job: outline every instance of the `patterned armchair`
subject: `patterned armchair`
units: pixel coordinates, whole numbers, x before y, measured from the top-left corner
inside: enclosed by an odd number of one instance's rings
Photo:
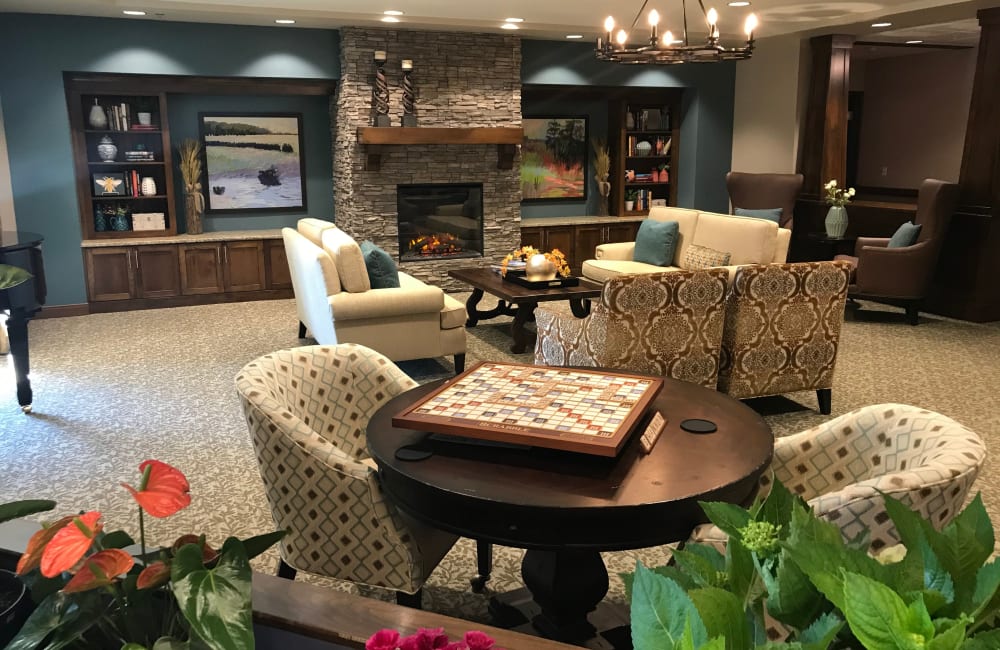
[[[903,502],[940,529],[960,511],[985,459],[986,449],[978,435],[946,416],[913,406],[898,404],[879,404],[858,409],[811,429],[776,440],[772,468],[773,476],[807,501],[816,515],[838,525],[846,541],[855,538],[864,531],[870,531],[871,549],[875,551],[899,542],[894,526],[885,510],[881,494],[888,494]],[[689,541],[720,544],[726,540],[724,532],[707,523],[695,529]],[[767,494],[771,484],[770,472],[765,474],[761,482],[761,494]]]
[[[606,281],[599,301],[590,317],[579,319],[543,310],[536,311],[537,338],[534,363],[559,366],[566,365],[607,367],[675,378],[712,388],[716,387],[728,270],[720,268],[695,271],[675,271],[652,274],[622,275]]]
[[[718,389],[736,398],[758,397],[805,390],[816,390],[821,414],[829,414],[831,410],[831,391],[840,333],[843,322],[850,267],[846,262],[809,262],[788,264],[750,265],[738,269],[727,302],[718,385]]]
[[[294,578],[296,570],[396,590],[398,602],[419,607],[422,583],[455,542],[456,536],[428,528],[406,517],[383,498],[374,463],[367,454],[365,431],[371,414],[391,398],[418,385],[382,355],[358,344],[301,347],[265,355],[247,364],[236,377],[237,390],[243,406],[275,525],[289,532],[280,542],[279,576]]]

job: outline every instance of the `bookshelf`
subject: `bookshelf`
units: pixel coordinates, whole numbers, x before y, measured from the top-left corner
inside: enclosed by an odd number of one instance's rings
[[[620,216],[645,216],[654,200],[663,200],[668,205],[676,205],[676,169],[679,128],[679,95],[670,93],[657,96],[629,97],[617,100],[609,107],[609,151],[612,162],[612,189],[610,197],[611,211]]]

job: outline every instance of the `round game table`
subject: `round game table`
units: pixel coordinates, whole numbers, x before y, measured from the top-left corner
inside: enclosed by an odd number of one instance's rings
[[[651,453],[644,454],[636,432],[615,458],[457,438],[393,427],[391,418],[449,380],[429,383],[397,396],[375,413],[367,428],[368,450],[378,466],[383,489],[398,507],[428,524],[475,540],[528,549],[522,564],[522,577],[542,613],[532,621],[542,635],[573,642],[592,637],[596,631],[586,618],[608,592],[608,574],[599,552],[650,547],[685,540],[696,525],[707,520],[697,502],[707,500],[749,505],[757,493],[758,479],[770,464],[773,448],[772,431],[760,416],[744,404],[721,393],[681,381],[668,379],[638,428],[639,432],[657,409],[668,420]],[[686,419],[707,419],[718,427],[714,433],[689,433],[679,426]],[[402,447],[429,452],[422,460],[400,460],[396,451]]]

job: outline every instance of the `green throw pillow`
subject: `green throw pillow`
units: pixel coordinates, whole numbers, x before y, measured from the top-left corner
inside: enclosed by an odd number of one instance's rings
[[[916,242],[922,227],[920,224],[914,224],[911,222],[907,222],[900,225],[896,232],[892,236],[887,244],[887,248],[895,248],[912,246]]]
[[[770,220],[780,225],[783,208],[757,209],[748,209],[736,207],[734,211],[735,216],[748,217]]]
[[[668,266],[672,264],[679,231],[678,221],[660,221],[653,219],[646,219],[641,223],[636,236],[633,260],[659,266]]]
[[[370,241],[364,241],[360,245],[372,289],[385,288],[396,288],[400,287],[397,267],[390,255]]]

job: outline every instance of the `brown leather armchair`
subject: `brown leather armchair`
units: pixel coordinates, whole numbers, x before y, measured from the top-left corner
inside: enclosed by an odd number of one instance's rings
[[[794,207],[804,181],[803,174],[767,173],[751,173],[730,171],[726,176],[727,189],[733,208],[756,209],[783,208],[779,227],[792,229]]]
[[[855,267],[848,293],[849,298],[860,298],[904,307],[910,324],[917,325],[920,305],[933,275],[950,219],[957,207],[959,199],[959,185],[935,179],[925,179],[920,186],[914,223],[922,226],[917,242],[911,246],[887,249],[889,238],[858,237],[854,256],[839,255],[835,258],[847,261]]]

